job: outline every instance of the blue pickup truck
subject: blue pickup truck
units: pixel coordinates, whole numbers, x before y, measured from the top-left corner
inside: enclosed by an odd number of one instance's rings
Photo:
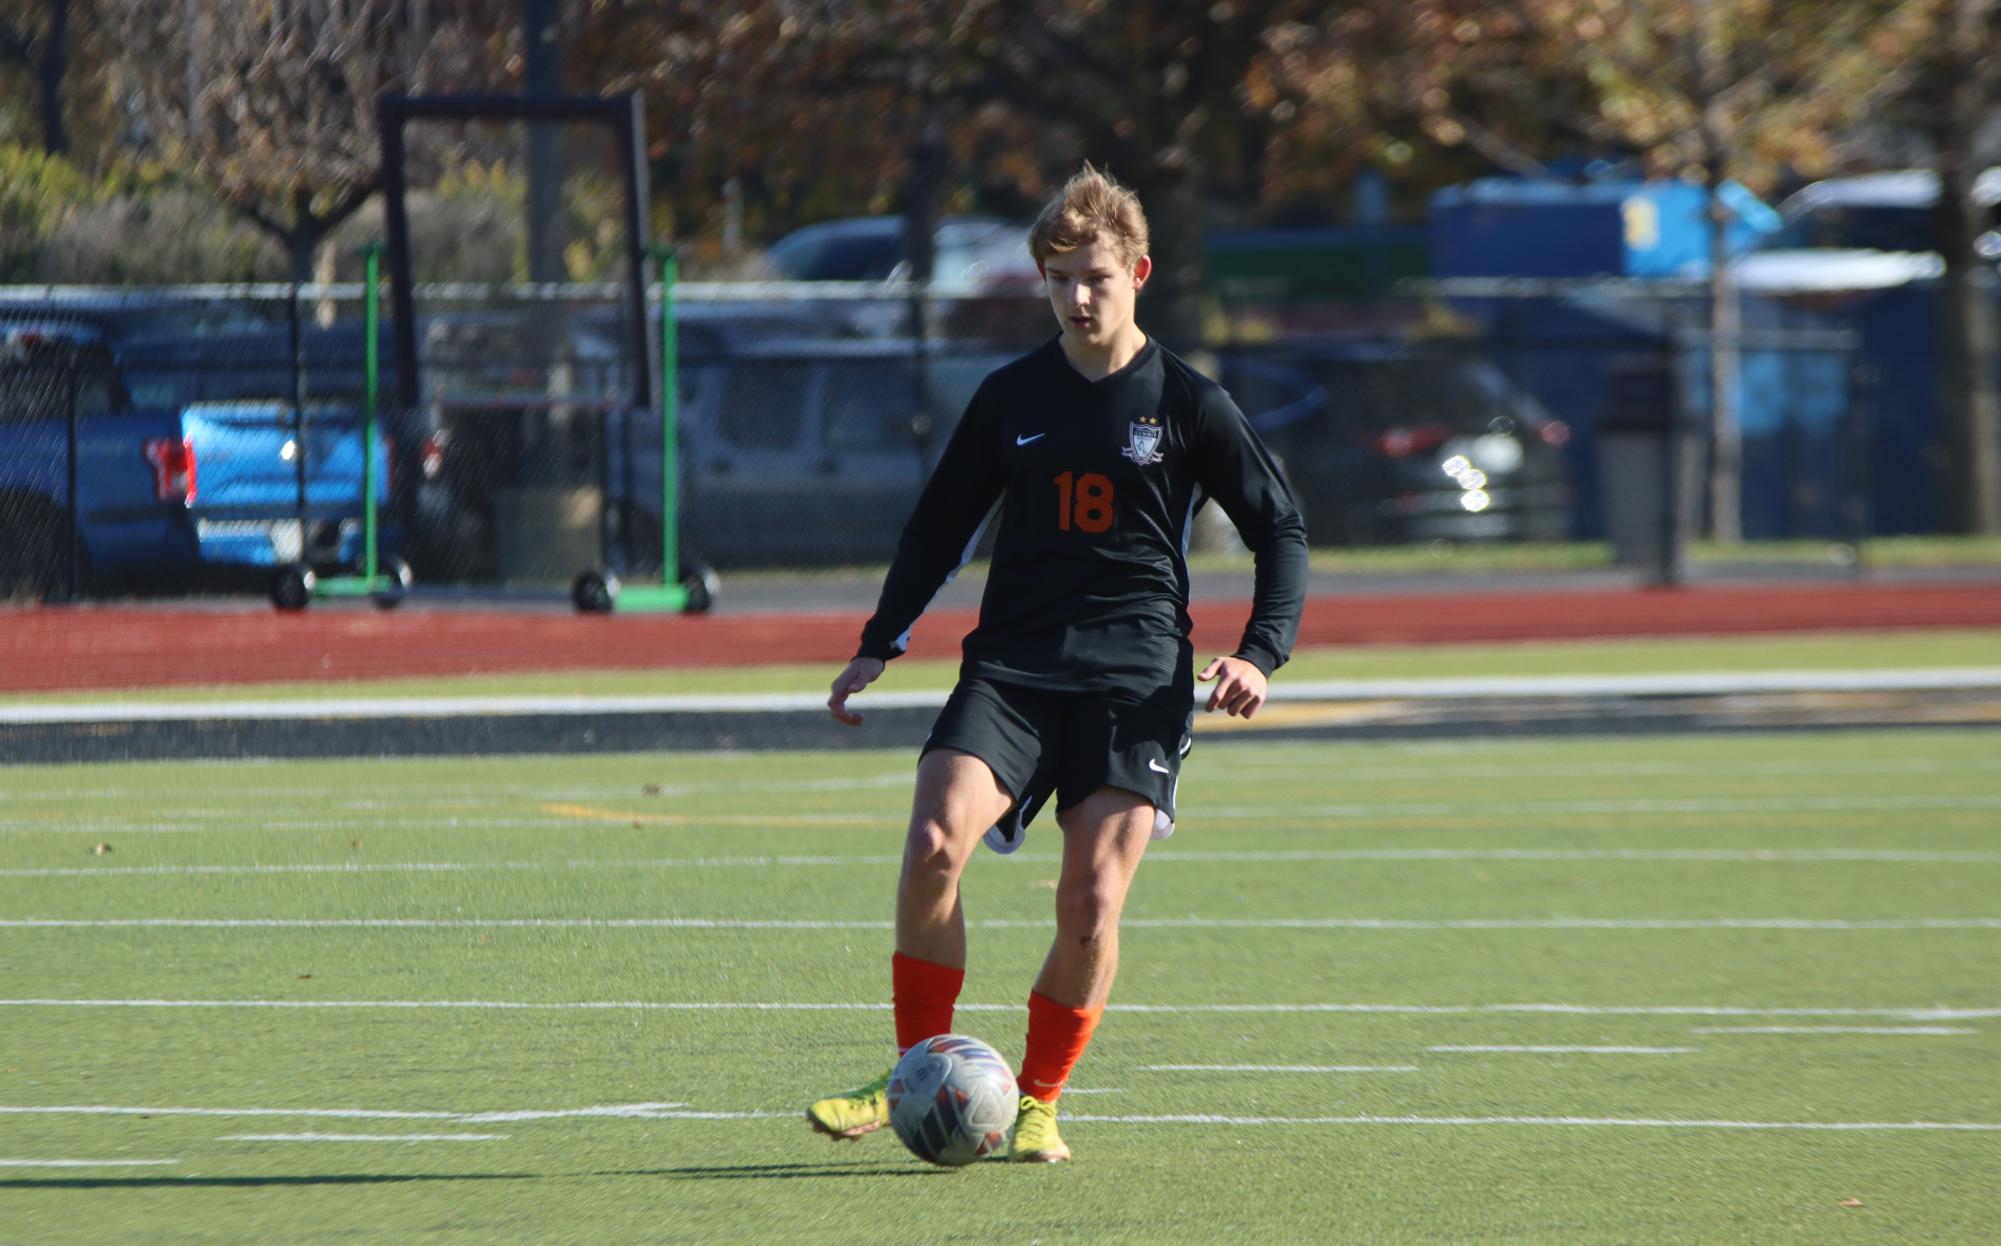
[[[197,587],[302,563],[321,569],[353,567],[361,559],[364,474],[360,412],[351,404],[309,404],[296,411],[288,401],[261,398],[141,406],[130,397],[125,370],[106,332],[79,319],[18,317],[0,323],[0,599],[59,600],[99,586]],[[379,496],[388,497],[391,465],[386,441],[376,447]],[[381,533],[385,557],[394,557],[398,528],[388,523]]]

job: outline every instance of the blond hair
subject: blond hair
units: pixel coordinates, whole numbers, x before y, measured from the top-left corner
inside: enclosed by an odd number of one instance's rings
[[[1149,228],[1137,194],[1087,163],[1070,178],[1042,209],[1030,230],[1028,244],[1031,254],[1039,265],[1053,256],[1101,241],[1109,246],[1128,269],[1149,252]]]

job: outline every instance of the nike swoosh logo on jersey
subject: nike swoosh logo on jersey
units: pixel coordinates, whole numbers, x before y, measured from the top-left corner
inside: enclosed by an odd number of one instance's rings
[[[1046,436],[1046,432],[1041,432],[1027,436],[1016,435],[1015,443],[1018,447],[1028,444]]]
[[[1162,774],[1172,774],[1171,770],[1157,760],[1153,759],[1149,759],[1147,763],[1150,769]]]

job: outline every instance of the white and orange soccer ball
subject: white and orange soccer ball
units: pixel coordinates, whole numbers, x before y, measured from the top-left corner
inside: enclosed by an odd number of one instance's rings
[[[1018,1100],[1015,1076],[998,1052],[982,1040],[965,1035],[947,1034],[933,1037],[911,1047],[901,1058],[892,1073],[887,1090],[890,1122],[899,1139],[919,1158],[940,1166],[959,1167],[1003,1151],[1016,1115]]]

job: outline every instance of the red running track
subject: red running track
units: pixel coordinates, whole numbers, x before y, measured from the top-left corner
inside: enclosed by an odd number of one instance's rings
[[[321,608],[290,616],[259,608],[236,610],[135,607],[0,609],[0,692],[37,692],[287,681],[349,680],[526,672],[675,668],[798,662],[836,666],[851,655],[864,615],[854,612],[624,616]],[[2001,583],[1904,586],[1786,586],[1315,597],[1308,604],[1299,639],[1302,646],[1450,643],[1840,630],[2001,627]],[[1203,601],[1192,607],[1195,645],[1204,654],[1233,648],[1247,609],[1240,603]],[[914,655],[950,658],[976,616],[963,607],[929,613],[916,632]]]

